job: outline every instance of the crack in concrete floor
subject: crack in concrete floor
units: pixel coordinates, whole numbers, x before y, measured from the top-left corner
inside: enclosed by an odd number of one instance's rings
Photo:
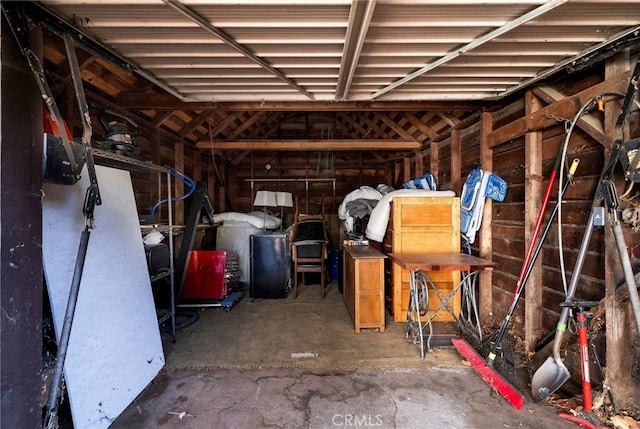
[[[572,428],[576,426],[554,415],[557,409],[545,403],[528,403],[519,411],[490,389],[452,348],[443,348],[427,354],[425,360],[419,359],[419,347],[404,337],[404,325],[387,319],[386,331],[364,330],[356,335],[350,316],[335,283],[328,287],[327,297],[322,301],[313,285],[302,287],[297,299],[269,300],[251,300],[247,297],[229,312],[213,308],[202,311],[196,324],[178,332],[176,344],[165,340],[166,368],[114,423],[112,428],[296,428],[376,427],[393,428]],[[318,358],[291,359],[289,354],[302,351],[319,352]]]

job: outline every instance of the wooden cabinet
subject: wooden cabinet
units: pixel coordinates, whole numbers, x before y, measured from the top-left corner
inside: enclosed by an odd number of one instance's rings
[[[343,275],[343,293],[346,305],[354,321],[355,330],[358,334],[362,328],[379,328],[380,332],[385,331],[384,284],[384,260],[387,256],[368,246],[344,246],[343,256],[344,260]]]
[[[458,197],[397,197],[392,200],[387,232],[383,244],[384,253],[410,253],[433,252],[445,253],[460,252],[460,205]],[[394,322],[405,322],[409,296],[409,273],[395,264],[391,264],[390,305]],[[429,275],[445,296],[459,283],[460,272],[430,272]],[[431,289],[429,299],[431,310],[435,309],[439,300]],[[452,317],[446,312],[442,312],[433,320],[438,321],[453,321]],[[457,295],[452,301],[452,305],[457,315],[460,309],[460,299]]]

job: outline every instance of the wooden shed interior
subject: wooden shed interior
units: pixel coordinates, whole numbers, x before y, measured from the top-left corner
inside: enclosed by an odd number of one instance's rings
[[[567,140],[565,166],[577,157],[581,163],[563,198],[561,223],[552,226],[514,315],[509,335],[517,338],[521,354],[532,359],[539,343],[556,328],[565,294],[563,284],[573,271],[564,272],[557,255],[562,250],[567,268],[575,265],[604,166],[617,141],[640,138],[639,96],[636,90],[620,137],[616,126],[625,94],[639,82],[629,82],[640,56],[640,3],[620,0],[530,1],[365,1],[253,2],[197,1],[117,2],[48,0],[37,2],[3,2],[3,10],[25,17],[53,97],[73,136],[84,132],[67,49],[74,49],[93,127],[92,141],[98,149],[115,121],[136,137],[133,146],[123,145],[115,152],[179,171],[196,182],[204,182],[214,213],[253,211],[256,192],[264,190],[291,192],[296,207],[284,209],[284,226],[294,223],[294,213],[327,214],[335,252],[346,235],[337,214],[339,206],[351,191],[383,184],[401,190],[404,183],[430,172],[437,180],[438,190],[450,190],[460,197],[467,175],[477,166],[504,179],[509,186],[504,202],[486,200],[481,228],[471,253],[498,263],[503,267],[479,277],[479,312],[486,331],[498,329],[509,307],[557,155]],[[600,339],[608,383],[619,407],[638,417],[640,342],[625,282],[612,229],[596,228],[586,250],[576,298],[600,302],[606,334]],[[619,216],[629,257],[636,280],[640,269],[640,209],[638,185],[619,164],[613,173],[620,206],[607,216]],[[9,185],[10,159],[23,149],[6,146],[17,139],[8,132],[8,104],[18,103],[23,86],[39,95],[30,71],[23,66],[19,86],[10,96],[5,71],[2,78],[3,192]],[[167,191],[165,184],[146,174],[131,172],[138,213],[147,215]],[[14,36],[2,17],[2,66],[23,61],[18,49],[4,49]],[[173,202],[173,225],[185,225],[191,207],[189,198]],[[4,216],[10,202],[3,197],[3,262],[5,266],[5,232],[12,225]],[[171,195],[182,196],[189,190],[178,179],[172,183]],[[11,278],[3,271],[3,312]],[[155,219],[166,222],[168,210],[162,205]],[[40,284],[42,271],[30,276],[29,284]],[[40,294],[32,292],[21,300],[31,301]],[[40,145],[37,132],[30,145]]]

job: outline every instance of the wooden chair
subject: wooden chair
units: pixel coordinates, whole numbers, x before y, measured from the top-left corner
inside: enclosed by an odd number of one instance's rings
[[[297,195],[295,198],[295,204],[294,223],[301,221],[310,220],[319,220],[326,221],[325,213],[325,209],[324,194],[322,197],[320,213],[310,214],[312,213],[301,213],[300,210]]]
[[[327,242],[323,241],[310,242],[306,241],[301,241],[292,243],[292,256],[294,264],[294,300],[297,296],[297,290],[299,274],[302,274],[302,283],[305,284],[305,273],[319,273],[321,282],[321,299],[325,298],[324,289],[326,281],[326,261],[328,257]]]
[[[324,213],[324,197],[322,213],[317,215],[299,214],[297,198],[296,199],[296,210],[291,238],[294,282],[294,298],[297,298],[297,290],[299,275],[301,273],[303,285],[305,282],[305,273],[310,273],[314,272],[320,274],[321,290],[321,298],[324,298],[324,289],[327,277],[328,239],[327,228]]]

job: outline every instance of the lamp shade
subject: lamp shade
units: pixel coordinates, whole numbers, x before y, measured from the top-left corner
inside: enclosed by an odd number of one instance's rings
[[[263,206],[276,207],[277,205],[276,197],[276,193],[272,191],[257,191],[256,196],[254,202],[254,206]]]
[[[276,192],[276,194],[277,206],[282,207],[293,207],[292,194],[289,192]]]

